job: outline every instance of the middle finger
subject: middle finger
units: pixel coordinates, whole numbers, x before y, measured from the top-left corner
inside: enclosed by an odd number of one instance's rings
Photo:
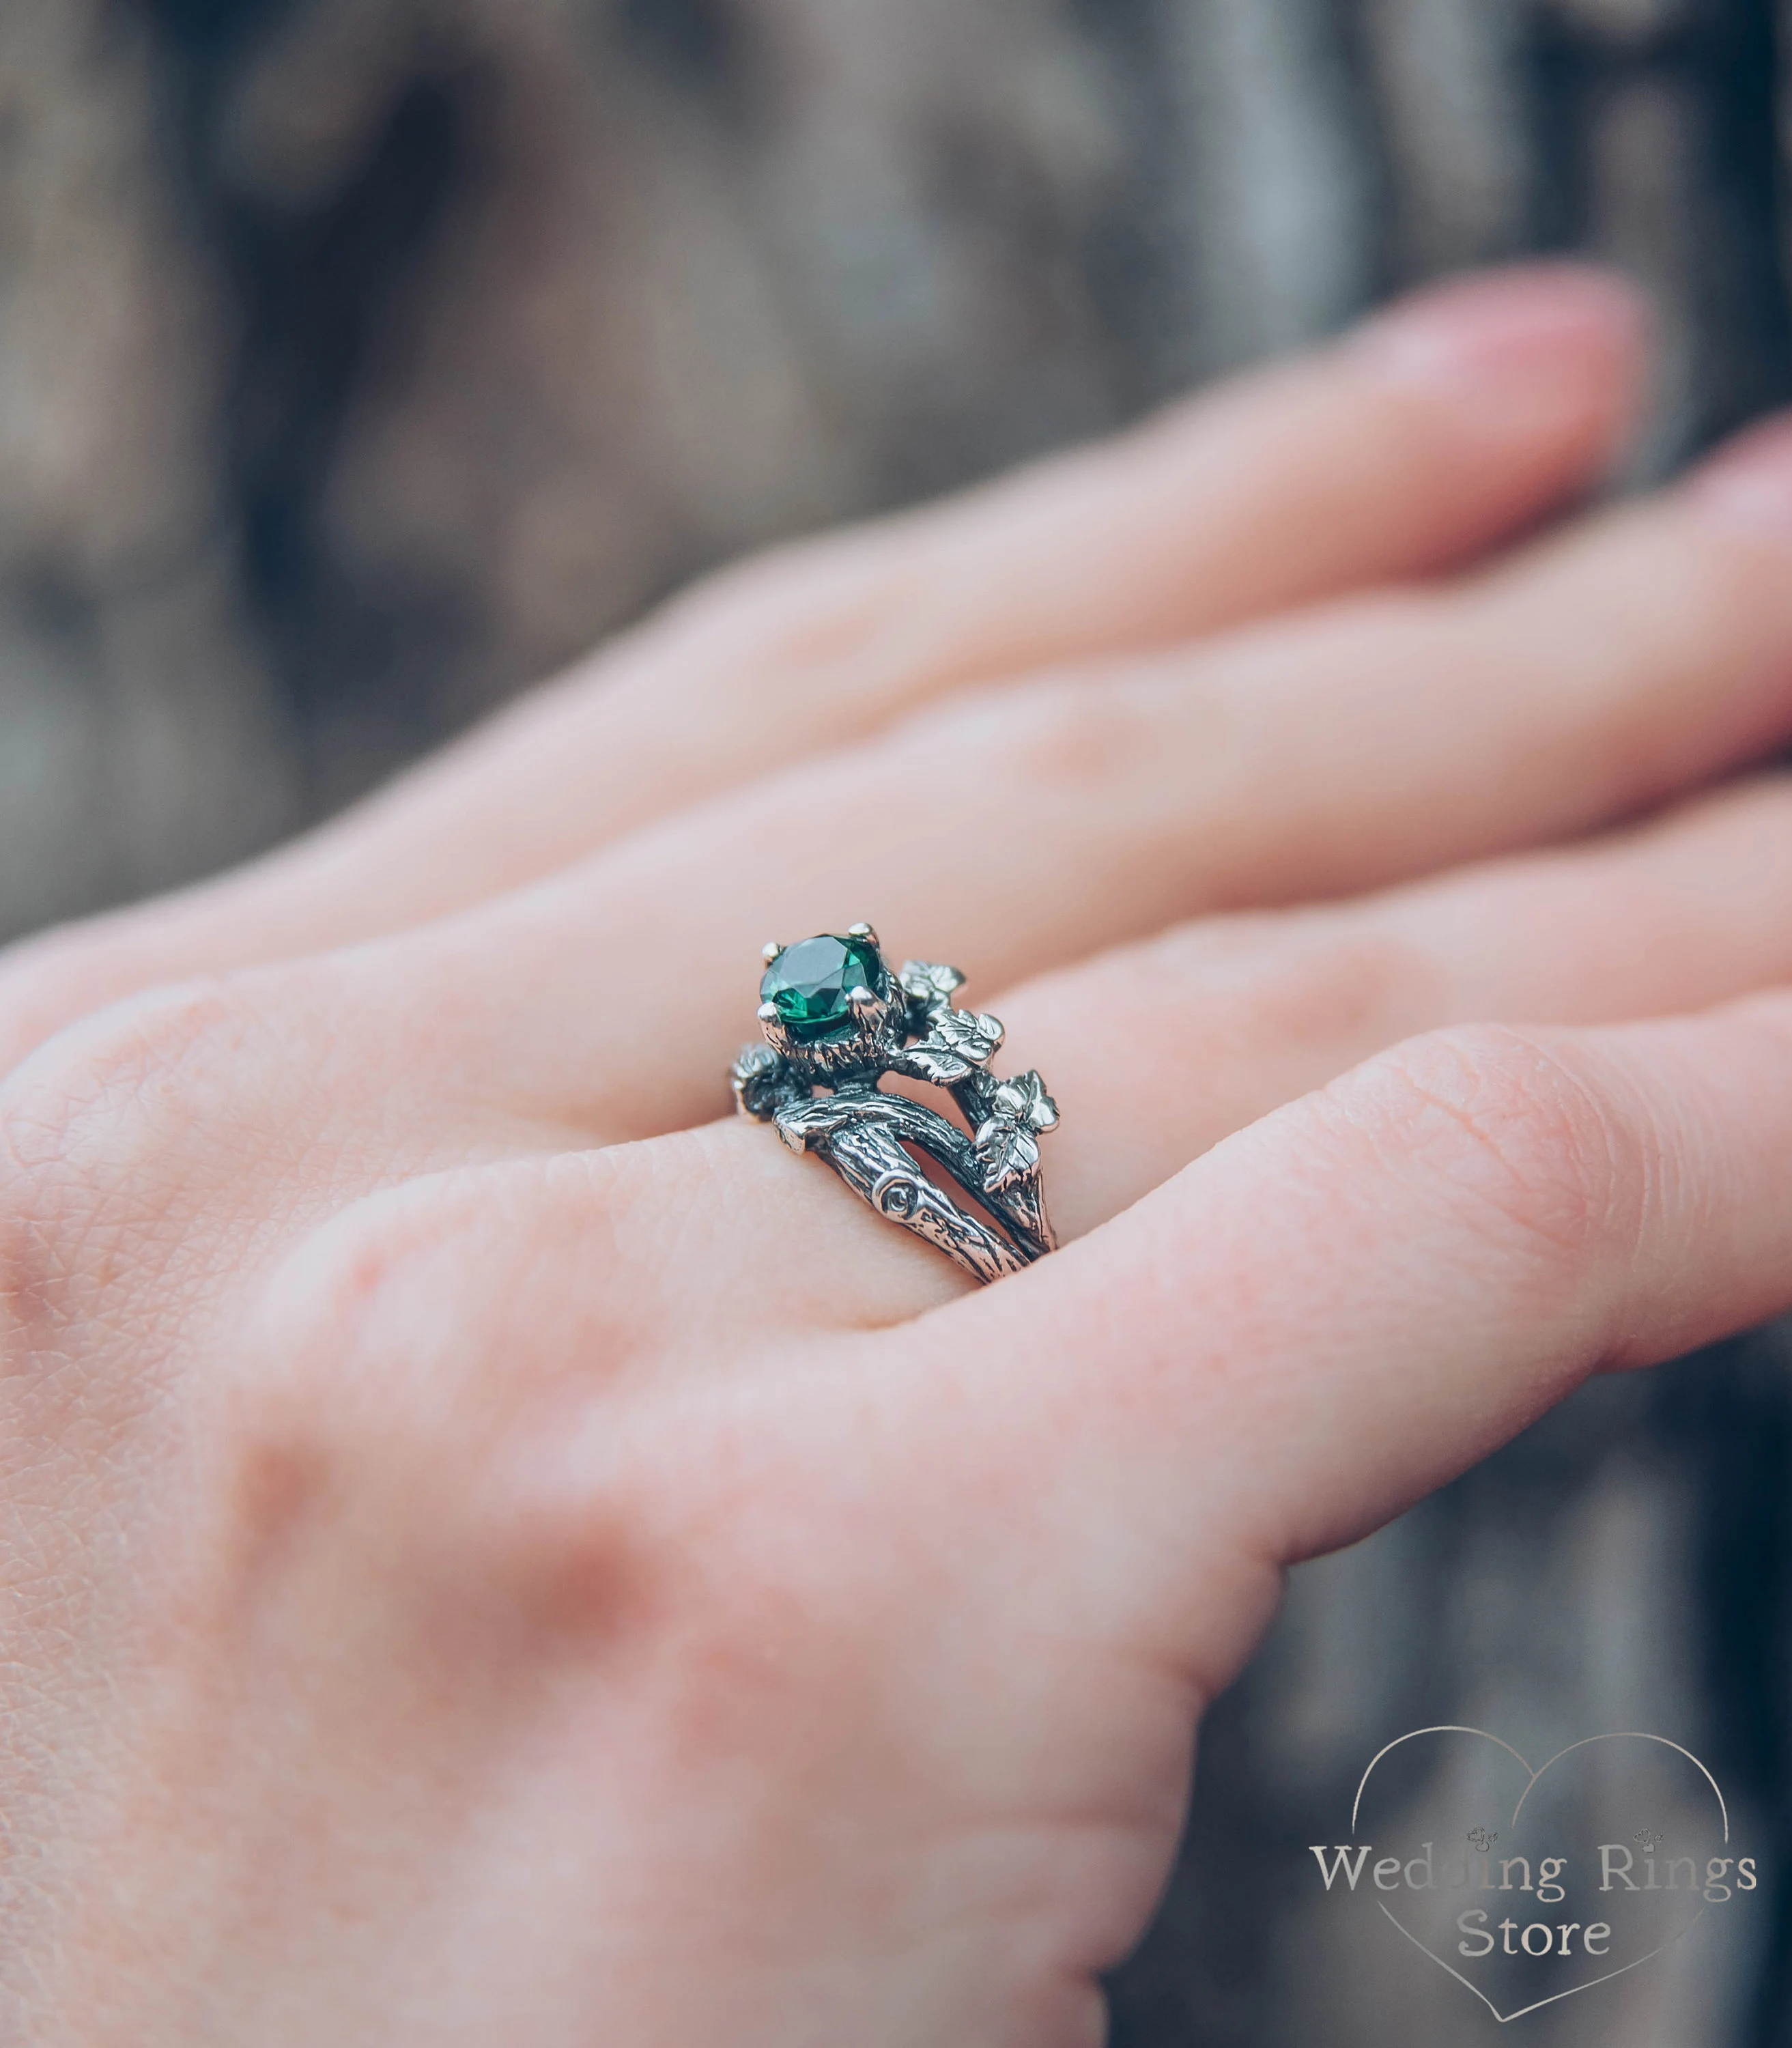
[[[836,755],[680,818],[532,889],[343,961],[347,980],[389,1015],[427,1018],[435,1057],[390,1078],[398,1088],[421,1081],[449,1120],[468,1097],[609,1138],[639,1138],[703,1120],[723,1106],[720,1069],[751,1022],[751,960],[759,943],[871,918],[891,951],[958,961],[987,1002],[1007,984],[1204,913],[1342,896],[1416,873],[1565,836],[1634,812],[1774,743],[1792,723],[1792,537],[1719,514],[1694,490],[1612,515],[1450,595],[1376,601],[1131,673],[1046,681],[918,722],[882,746]]]

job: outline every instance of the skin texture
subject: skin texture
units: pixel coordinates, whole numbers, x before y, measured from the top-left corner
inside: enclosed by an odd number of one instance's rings
[[[28,944],[0,966],[0,2005],[9,2034],[44,2043],[630,2043],[1088,2048],[1103,2032],[1096,1976],[1142,1931],[1177,1840],[1197,1718],[1266,1624],[1286,1564],[1363,1534],[1494,1448],[1594,1370],[1655,1360],[1791,1305],[1792,789],[1750,768],[1792,735],[1792,441],[1771,427],[1654,502],[1541,523],[1592,492],[1623,440],[1643,346],[1637,308],[1608,278],[1546,268],[1449,287],[1340,344],[972,498],[735,571],[358,813],[238,877]],[[1045,1155],[1064,1252],[983,1293],[726,1107],[720,1072],[751,1022],[758,945],[869,916],[894,952],[958,959],[1065,1112]]]

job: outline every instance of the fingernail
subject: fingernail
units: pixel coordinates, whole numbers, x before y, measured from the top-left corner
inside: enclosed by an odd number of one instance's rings
[[[1627,406],[1634,401],[1647,323],[1645,304],[1638,291],[1612,272],[1585,265],[1552,262],[1480,273],[1427,289],[1371,318],[1359,332],[1356,344],[1383,370],[1405,378],[1501,403],[1584,405],[1595,397]]]
[[[1688,480],[1688,494],[1705,508],[1743,526],[1786,538],[1792,537],[1792,413],[1786,413],[1748,429],[1709,459]]]

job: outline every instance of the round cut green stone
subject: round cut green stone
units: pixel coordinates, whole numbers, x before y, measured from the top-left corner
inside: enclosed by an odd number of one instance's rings
[[[788,947],[768,968],[761,983],[761,1000],[774,1003],[789,1037],[800,1043],[815,1043],[846,1035],[853,1027],[853,1014],[848,999],[851,990],[863,986],[882,995],[888,983],[877,948],[867,941],[824,934]]]

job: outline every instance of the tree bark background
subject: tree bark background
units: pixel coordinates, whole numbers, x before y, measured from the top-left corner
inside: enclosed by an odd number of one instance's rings
[[[1785,86],[1792,14],[1759,0],[20,0],[0,12],[0,936],[205,871],[332,808],[712,563],[773,538],[926,494],[1128,418],[1189,382],[1332,329],[1384,293],[1426,275],[1529,250],[1592,249],[1625,264],[1656,294],[1666,341],[1643,475],[1792,392]],[[1539,1754],[1607,1727],[1659,1727],[1707,1757],[1769,1856],[1752,1937],[1727,1951],[1685,1942],[1594,2012],[1570,2004],[1526,2023],[1538,2037],[1695,2047],[1792,2040],[1792,1891],[1772,1845],[1787,1821],[1789,1383],[1771,1333],[1650,1378],[1601,1384],[1381,1537],[1298,1573],[1274,1637],[1204,1734],[1192,1840],[1153,1934],[1112,1982],[1120,2048],[1463,2039],[1484,2021],[1456,1987],[1379,1946],[1359,1953],[1316,1905],[1305,1843],[1334,1830],[1362,1764],[1383,1740],[1429,1720],[1491,1725]]]

